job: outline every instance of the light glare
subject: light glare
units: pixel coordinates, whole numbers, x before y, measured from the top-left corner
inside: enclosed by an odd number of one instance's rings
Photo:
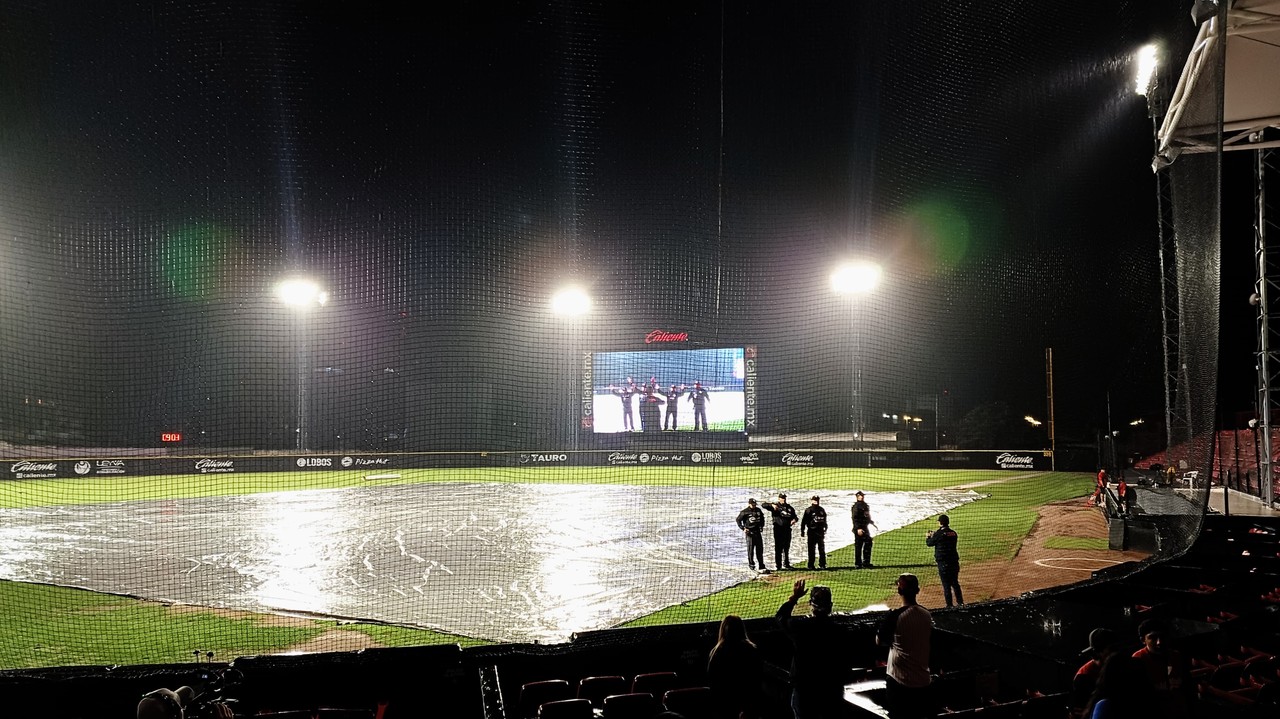
[[[834,291],[840,294],[868,294],[875,290],[879,283],[883,270],[879,264],[868,261],[858,261],[841,265],[831,274],[831,285]]]
[[[1042,425],[1041,421],[1032,416],[1028,415],[1024,416],[1024,420],[1034,427],[1038,427]]]
[[[558,316],[571,318],[581,316],[589,313],[592,305],[591,297],[583,290],[577,287],[569,287],[560,290],[553,295],[551,302],[551,307],[554,314]]]
[[[1137,69],[1135,79],[1135,91],[1140,95],[1146,96],[1150,89],[1158,62],[1156,45],[1148,44],[1139,49],[1136,55]]]
[[[287,305],[301,308],[315,305],[322,306],[326,304],[329,298],[328,293],[324,291],[313,281],[305,279],[293,279],[283,281],[277,285],[276,292],[278,298]]]

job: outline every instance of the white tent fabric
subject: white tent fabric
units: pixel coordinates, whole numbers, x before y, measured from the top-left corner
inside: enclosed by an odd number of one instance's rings
[[[1223,111],[1223,149],[1254,149],[1279,145],[1280,141],[1261,142],[1259,132],[1268,127],[1280,127],[1280,0],[1235,0],[1228,11],[1225,29],[1213,17],[1202,24],[1194,45],[1187,59],[1159,131],[1159,156],[1170,162],[1182,153],[1215,151],[1217,127],[1191,121],[1185,110],[1200,99],[1197,94],[1213,84],[1198,82],[1201,72],[1225,35],[1226,53]]]

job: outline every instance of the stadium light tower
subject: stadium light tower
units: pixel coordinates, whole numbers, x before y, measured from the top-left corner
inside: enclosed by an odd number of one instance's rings
[[[557,290],[551,297],[551,310],[554,315],[569,323],[575,323],[590,313],[592,306],[591,296],[581,287],[570,285]],[[582,367],[579,355],[580,350],[578,327],[572,327],[570,333],[569,346],[573,360],[571,364],[576,369],[573,375],[575,384],[579,376],[586,376],[581,371]],[[582,411],[576,402],[571,406],[569,414],[573,419],[571,423],[571,447],[576,453],[579,449]],[[590,391],[590,387],[582,387],[582,392]],[[571,392],[569,396],[577,396],[579,392]]]
[[[275,294],[280,301],[294,310],[294,339],[296,359],[297,424],[295,449],[300,453],[307,451],[309,442],[308,431],[308,400],[309,338],[306,326],[309,310],[327,305],[329,294],[313,280],[297,277],[281,281],[275,288]]]
[[[872,293],[878,287],[883,274],[883,268],[877,263],[867,260],[856,260],[838,266],[830,276],[831,289],[836,293],[850,298],[850,310],[854,345],[852,367],[852,385],[853,401],[851,421],[853,438],[858,448],[862,447],[865,435],[862,376],[862,329],[860,299]]]

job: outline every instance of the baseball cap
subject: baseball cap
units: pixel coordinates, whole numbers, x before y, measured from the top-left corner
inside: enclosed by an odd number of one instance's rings
[[[821,498],[817,495],[813,495],[811,498],[812,501],[819,501],[820,499]]]
[[[1088,642],[1088,647],[1081,652],[1082,656],[1099,655],[1110,646],[1116,643],[1118,639],[1117,635],[1112,630],[1100,627],[1095,629],[1090,632]]]
[[[860,490],[855,492],[855,496],[865,496],[863,491]]]
[[[750,498],[747,500],[749,504],[753,505],[757,503],[757,500],[754,498]]]
[[[907,591],[918,593],[920,588],[919,580],[917,576],[911,573],[904,573],[899,575],[898,580],[902,581],[903,589]]]
[[[779,492],[777,496],[784,499],[787,498],[787,494],[784,492]]]
[[[810,603],[816,605],[829,609],[833,606],[832,592],[830,588],[824,585],[820,585],[810,588]]]

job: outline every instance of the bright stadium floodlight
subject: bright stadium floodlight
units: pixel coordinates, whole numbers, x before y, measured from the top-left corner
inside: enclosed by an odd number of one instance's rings
[[[295,449],[300,453],[309,450],[309,370],[312,361],[310,355],[310,338],[307,329],[307,310],[316,307],[324,307],[330,296],[314,281],[300,276],[280,281],[275,288],[275,294],[281,302],[297,311],[294,317],[294,347],[296,355],[296,410]]]
[[[879,284],[883,271],[882,267],[878,264],[867,260],[861,260],[840,265],[831,275],[831,286],[836,293],[847,295],[864,295],[873,292]]]
[[[319,285],[313,281],[303,278],[295,278],[280,282],[276,287],[276,296],[287,305],[301,309],[316,306],[324,306],[328,300],[328,293],[321,289]]]
[[[1027,415],[1023,419],[1029,424],[1034,427],[1038,427],[1042,425],[1042,421],[1035,418],[1033,416]]]
[[[558,316],[568,318],[575,318],[588,314],[592,306],[591,297],[581,288],[574,286],[559,289],[551,298],[551,308],[553,313]]]
[[[1158,63],[1158,54],[1157,47],[1153,44],[1148,44],[1139,49],[1135,56],[1137,67],[1135,78],[1135,90],[1138,95],[1146,96],[1150,90]]]

